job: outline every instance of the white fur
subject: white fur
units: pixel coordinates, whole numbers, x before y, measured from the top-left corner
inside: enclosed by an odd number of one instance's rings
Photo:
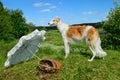
[[[83,34],[83,38],[85,38],[87,35],[88,30],[93,27],[91,26],[86,26],[88,27],[84,30]]]

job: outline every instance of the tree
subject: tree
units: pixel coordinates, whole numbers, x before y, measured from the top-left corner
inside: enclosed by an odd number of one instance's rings
[[[19,38],[27,33],[28,33],[28,28],[25,27],[26,23],[26,21],[24,17],[23,18],[23,14],[21,10],[17,9],[18,10],[11,10],[10,14],[13,28],[13,36],[14,34],[15,38]]]
[[[9,14],[9,10],[5,9],[4,8],[2,3],[0,1],[0,40],[2,40],[9,41],[14,39],[14,37],[11,33],[13,28],[11,24],[11,19],[10,21],[11,18]]]
[[[118,5],[116,0],[114,0],[115,8],[111,9],[111,10],[108,15],[107,18],[109,19],[106,21],[105,22],[103,25],[103,28],[106,32],[106,34],[103,40],[104,40],[103,43],[104,45],[103,46],[110,49],[115,49],[120,50],[120,6]]]
[[[33,32],[31,31],[35,30],[35,25],[31,22],[30,22],[26,25],[29,30],[29,32]]]
[[[18,9],[14,10],[10,10],[6,8],[4,8],[2,3],[0,0],[0,40],[9,41],[10,41],[16,38],[17,39],[24,35],[28,33],[29,31],[28,27],[26,27],[27,23],[26,25],[26,21],[24,17],[23,18],[23,14],[22,11]]]

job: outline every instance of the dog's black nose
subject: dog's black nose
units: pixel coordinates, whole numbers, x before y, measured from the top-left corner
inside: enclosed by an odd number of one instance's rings
[[[47,24],[50,25],[50,23]]]

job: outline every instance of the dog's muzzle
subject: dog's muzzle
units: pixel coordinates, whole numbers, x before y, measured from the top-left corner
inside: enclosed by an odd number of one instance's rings
[[[48,23],[48,25],[52,26],[56,26],[57,25]]]

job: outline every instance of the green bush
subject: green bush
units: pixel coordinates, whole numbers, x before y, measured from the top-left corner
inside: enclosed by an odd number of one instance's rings
[[[108,15],[107,18],[109,19],[106,21],[105,22],[103,25],[103,29],[105,30],[106,34],[104,35],[103,42],[103,46],[109,49],[115,49],[120,50],[120,7],[116,2],[115,4],[115,8],[111,9],[111,10]]]

